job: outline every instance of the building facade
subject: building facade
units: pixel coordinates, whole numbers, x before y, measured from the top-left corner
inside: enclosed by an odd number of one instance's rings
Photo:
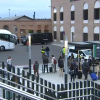
[[[68,37],[68,41],[72,42],[73,41],[93,41],[100,40],[100,34],[99,36],[100,32],[100,0],[51,0],[51,11],[52,27],[53,30],[52,31],[54,39],[54,41],[58,41],[63,42],[64,38],[64,36],[66,36]]]
[[[6,18],[0,18],[0,29],[7,29],[8,30],[19,37],[20,39],[21,36],[25,36],[29,33],[39,33],[52,32],[52,24],[51,19],[33,19],[28,17],[24,15],[25,16],[18,16]]]

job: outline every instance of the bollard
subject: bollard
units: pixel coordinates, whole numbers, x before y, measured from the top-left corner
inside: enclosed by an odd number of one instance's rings
[[[82,88],[83,88],[83,82],[80,81],[80,88]],[[83,96],[83,90],[81,89],[80,92],[80,96]],[[83,100],[83,97],[81,97],[80,100]]]
[[[61,92],[59,92],[60,90],[60,86],[61,85],[57,84],[57,99],[61,99]]]
[[[37,93],[39,90],[39,86],[40,85],[36,84],[36,89]],[[39,81],[37,75],[36,78],[36,83],[40,82]],[[40,94],[36,93],[36,97],[37,96]]]
[[[79,84],[80,83],[76,82],[76,89],[79,89]],[[76,97],[80,96],[79,95],[79,90],[76,90]],[[76,99],[79,100],[79,98]],[[85,98],[85,100],[86,100],[86,99]]]
[[[25,86],[25,79],[22,78],[22,85]],[[25,71],[23,69],[22,71],[22,77],[26,76],[25,75]],[[22,90],[25,91],[25,88],[23,86]],[[22,100],[25,100],[25,97],[22,97]]]
[[[31,78],[33,79],[30,80],[34,81],[34,76],[35,75],[31,74]],[[33,90],[34,90],[34,83],[33,81],[31,85],[33,86],[31,86]],[[33,92],[34,95],[34,91]]]
[[[89,97],[90,93],[90,89],[88,89],[87,93],[88,92],[87,96],[88,94],[88,100],[90,100],[90,95]],[[89,86],[90,88],[90,81],[87,81],[88,88]]]
[[[43,92],[43,86],[40,86],[40,93],[44,93]],[[40,78],[40,84],[43,85],[43,80],[44,79]],[[41,94],[40,97],[43,98],[43,95]]]
[[[46,97],[45,95],[48,95],[47,94],[47,88],[43,89],[45,90],[45,93],[44,98],[45,99],[47,99],[47,96]],[[44,86],[48,87],[47,86],[47,80],[44,80]]]
[[[15,67],[12,67],[12,73],[16,74],[15,73]],[[15,93],[13,93],[13,100],[15,100]],[[13,80],[11,81],[15,82],[15,78],[13,78]],[[12,85],[15,87],[15,84]],[[14,77],[14,75],[12,76]]]
[[[73,97],[75,97],[75,90],[73,92]],[[73,89],[75,89],[75,84],[74,82],[73,85]],[[75,99],[76,98],[72,99],[75,100]]]
[[[69,83],[69,90],[71,90],[73,88],[71,87],[71,83]],[[69,91],[69,98],[71,98],[73,96],[71,95],[71,91]],[[71,100],[71,99],[70,99]]]
[[[20,75],[20,70],[21,69],[17,68],[17,75]],[[20,82],[20,78],[18,76],[18,85]],[[18,100],[20,100],[20,95],[18,95]],[[18,89],[20,89],[20,86],[18,86]]]
[[[5,98],[5,89],[1,89],[3,90],[3,98]],[[5,78],[4,72],[3,70],[1,76],[2,74],[2,78]],[[4,69],[4,65],[5,66],[3,61],[2,64],[2,69]],[[4,83],[5,83],[4,79],[3,82]]]

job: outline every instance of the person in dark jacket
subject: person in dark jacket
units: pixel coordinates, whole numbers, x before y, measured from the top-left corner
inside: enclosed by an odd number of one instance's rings
[[[45,49],[47,57],[49,57],[49,54],[50,50],[48,46],[45,48]]]
[[[58,63],[60,76],[63,76],[63,72],[64,64],[62,57],[60,56],[58,60]]]
[[[75,76],[74,65],[75,64],[71,63],[70,68],[70,69],[69,73],[71,77],[71,83],[73,78],[73,82],[75,80]]]
[[[85,81],[87,79],[89,68],[89,62],[88,64],[87,59],[85,59],[83,63],[83,67],[84,71]]]
[[[44,74],[45,72],[45,68],[47,68],[47,74],[48,72],[48,65],[49,61],[46,55],[45,55],[43,60],[44,68]]]

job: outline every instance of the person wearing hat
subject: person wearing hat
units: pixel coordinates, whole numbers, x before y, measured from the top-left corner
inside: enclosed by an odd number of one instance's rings
[[[39,78],[39,64],[37,60],[36,60],[33,66],[34,74],[34,78],[36,78],[36,73]]]

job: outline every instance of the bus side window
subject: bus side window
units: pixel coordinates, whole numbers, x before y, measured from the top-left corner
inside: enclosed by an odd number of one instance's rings
[[[9,41],[9,35],[5,34],[0,34],[0,39],[7,41]]]

